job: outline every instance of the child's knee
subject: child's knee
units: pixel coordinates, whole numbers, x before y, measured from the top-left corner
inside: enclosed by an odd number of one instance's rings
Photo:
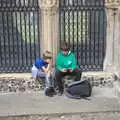
[[[38,71],[37,69],[33,67],[31,71],[32,73],[32,78],[35,79],[36,79]]]

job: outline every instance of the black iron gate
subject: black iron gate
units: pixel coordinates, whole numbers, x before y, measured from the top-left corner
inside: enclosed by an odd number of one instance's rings
[[[60,44],[62,40],[67,41],[72,45],[72,48],[76,56],[78,64],[84,72],[85,71],[99,71],[103,69],[103,62],[105,53],[105,49],[106,23],[106,19],[104,5],[104,0],[60,0],[60,14],[59,12],[60,18],[59,16],[60,24]]]
[[[0,0],[0,72],[29,72],[33,61],[37,56],[40,56],[40,51],[39,34],[39,11],[38,0]]]

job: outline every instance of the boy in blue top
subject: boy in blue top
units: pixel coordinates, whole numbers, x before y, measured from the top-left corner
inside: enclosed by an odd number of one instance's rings
[[[48,51],[47,51],[43,54],[43,58],[37,58],[34,63],[32,69],[32,77],[36,80],[37,77],[45,77],[45,89],[50,88],[48,87],[52,87],[52,84],[50,79],[51,77],[51,73],[50,75],[51,71],[50,72],[52,65],[52,53]]]

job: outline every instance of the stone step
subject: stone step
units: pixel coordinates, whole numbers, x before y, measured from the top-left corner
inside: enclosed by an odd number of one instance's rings
[[[42,81],[42,79],[36,80],[36,81],[31,78],[31,74],[29,73],[22,74],[22,73],[20,74],[0,74],[0,93],[18,92],[20,92],[35,91],[39,91],[44,89],[43,79]],[[112,74],[108,74],[104,73],[92,72],[94,73],[84,73],[82,74],[82,78],[80,79],[85,80],[91,81],[90,82],[93,87],[94,86],[107,86],[112,87],[113,79],[113,78]],[[71,82],[71,78],[66,78],[67,84],[70,82]]]

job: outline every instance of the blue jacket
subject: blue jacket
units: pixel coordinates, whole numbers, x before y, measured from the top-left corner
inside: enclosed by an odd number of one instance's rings
[[[45,59],[39,58],[38,57],[35,61],[34,65],[39,69],[40,69],[45,66],[49,64],[43,60]]]

